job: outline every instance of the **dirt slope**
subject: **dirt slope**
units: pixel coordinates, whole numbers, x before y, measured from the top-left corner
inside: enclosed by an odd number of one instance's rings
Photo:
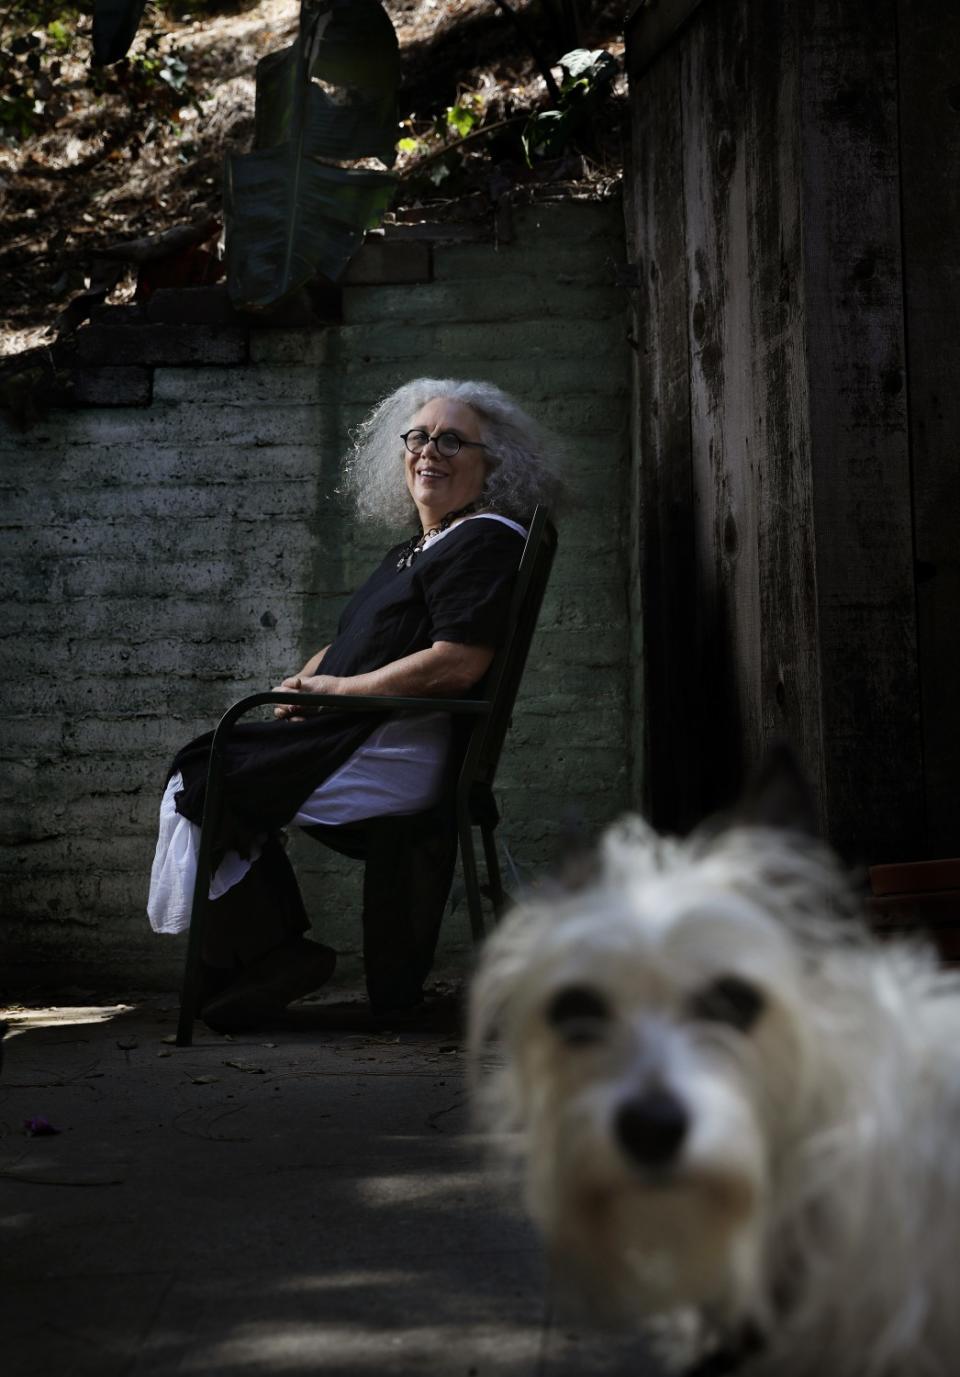
[[[63,62],[63,112],[51,128],[19,143],[0,145],[0,356],[50,341],[58,314],[85,285],[96,249],[219,213],[224,152],[249,148],[253,130],[255,64],[262,56],[290,42],[297,31],[298,0],[257,0],[253,3],[213,0],[218,9],[193,15],[153,14],[154,54],[177,59],[179,91],[162,82],[140,85],[108,68],[102,93],[90,90],[83,42]],[[621,156],[618,124],[623,84],[605,112],[603,136],[588,142],[588,156],[567,156],[531,171],[523,163],[518,115],[547,102],[546,86],[529,49],[511,20],[490,0],[384,0],[400,39],[403,71],[400,100],[405,135],[416,143],[397,163],[404,180],[392,213],[404,217],[478,213],[508,187],[562,187],[574,193],[604,192],[619,177]],[[583,45],[623,53],[619,35],[626,3],[581,3]],[[460,102],[478,123],[499,125],[493,136],[472,137],[460,158],[447,160],[437,154],[456,131],[437,134],[435,121]],[[513,0],[550,63],[560,57],[565,36],[549,24],[548,8],[534,0]],[[110,295],[111,303],[131,299],[135,282],[132,270]],[[147,36],[139,34],[132,52],[143,52]]]

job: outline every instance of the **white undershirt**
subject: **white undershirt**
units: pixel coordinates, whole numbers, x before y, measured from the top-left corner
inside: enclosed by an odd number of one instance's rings
[[[395,715],[375,729],[342,766],[324,780],[290,821],[290,826],[342,825],[375,817],[416,813],[431,808],[440,796],[451,731],[450,715],[442,712],[408,712]],[[198,856],[200,827],[177,813],[173,797],[184,786],[181,775],[173,775],[161,800],[158,839],[151,874],[147,911],[151,926],[157,933],[174,934],[188,929]],[[209,896],[215,900],[241,880],[261,852],[256,843],[247,859],[227,851],[211,881]],[[443,538],[465,520],[497,519],[526,538],[527,529],[510,519],[491,513],[475,513],[428,537],[424,549]]]

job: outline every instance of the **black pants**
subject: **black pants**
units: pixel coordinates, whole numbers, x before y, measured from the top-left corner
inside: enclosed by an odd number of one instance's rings
[[[362,916],[363,948],[367,991],[374,1013],[409,1008],[422,998],[423,984],[431,968],[456,860],[457,841],[455,822],[448,807],[413,816],[372,819],[350,827],[316,827],[303,830],[342,854],[365,861]],[[279,840],[272,837],[242,881],[209,905],[203,959],[208,966],[225,971],[241,968],[270,950],[308,930],[309,922],[292,866]]]

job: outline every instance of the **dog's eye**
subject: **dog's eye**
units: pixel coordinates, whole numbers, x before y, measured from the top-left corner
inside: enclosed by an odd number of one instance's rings
[[[546,1009],[547,1021],[569,1045],[584,1045],[596,1042],[602,1037],[604,1029],[610,1018],[610,1008],[603,996],[595,990],[587,986],[570,986],[556,993]]]
[[[724,1023],[745,1032],[750,1030],[763,1012],[765,1002],[762,993],[748,981],[736,975],[726,975],[718,978],[694,995],[691,1006],[694,1017],[705,1020]]]

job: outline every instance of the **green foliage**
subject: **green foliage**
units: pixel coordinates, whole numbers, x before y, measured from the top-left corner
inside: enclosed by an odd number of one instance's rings
[[[0,141],[17,142],[52,129],[63,115],[83,99],[81,81],[94,97],[119,96],[134,110],[149,106],[151,114],[169,126],[176,123],[178,110],[187,103],[199,108],[199,93],[191,83],[187,66],[180,53],[164,44],[160,35],[151,31],[138,52],[108,65],[87,67],[90,57],[90,15],[79,8],[56,0],[30,0],[6,10],[0,42]],[[86,70],[78,82],[77,59]]]
[[[488,127],[487,121],[489,92],[484,90],[466,90],[461,88],[454,103],[429,120],[410,116],[401,122],[401,130],[408,131],[397,141],[397,151],[407,158],[402,174],[408,195],[430,195],[443,184],[445,193],[461,194],[474,188],[470,178],[474,169],[469,154],[480,148]],[[501,129],[503,121],[495,121],[492,128]]]
[[[151,34],[140,51],[107,67],[93,66],[88,73],[86,85],[98,95],[121,95],[132,109],[148,107],[152,116],[171,126],[176,124],[179,110],[190,103],[200,111],[200,93],[190,81],[188,67],[178,50],[163,47],[159,35]]]
[[[267,309],[320,274],[336,282],[362,240],[363,231],[379,221],[392,198],[397,180],[388,173],[348,166],[357,159],[376,158],[389,167],[396,158],[396,90],[399,77],[399,53],[394,29],[378,0],[323,0],[315,7],[301,6],[299,38],[289,48],[269,55],[258,64],[254,152],[228,157],[224,195],[228,288],[233,304],[250,309]]]
[[[446,112],[446,124],[461,138],[465,137],[473,128],[477,120],[476,114],[465,105],[457,104],[448,108]]]
[[[72,6],[36,1],[32,3],[14,4],[3,14],[0,35],[0,139],[8,141],[22,139],[51,125],[63,113],[66,103],[62,83],[62,60],[74,47],[80,12]]]
[[[72,45],[73,37],[73,31],[63,22],[62,18],[56,18],[47,23],[46,30],[55,51],[61,54],[66,53]]]
[[[162,53],[151,51],[149,42],[146,52],[135,55],[130,61],[131,67],[140,73],[147,84],[162,82],[179,97],[180,103],[193,93],[188,80],[188,67],[176,51],[172,50]]]
[[[564,75],[560,88],[560,102],[558,108],[535,113],[527,122],[522,137],[528,164],[532,165],[535,157],[555,158],[561,155],[580,133],[608,94],[619,69],[616,59],[605,50],[574,49],[559,60]]]

